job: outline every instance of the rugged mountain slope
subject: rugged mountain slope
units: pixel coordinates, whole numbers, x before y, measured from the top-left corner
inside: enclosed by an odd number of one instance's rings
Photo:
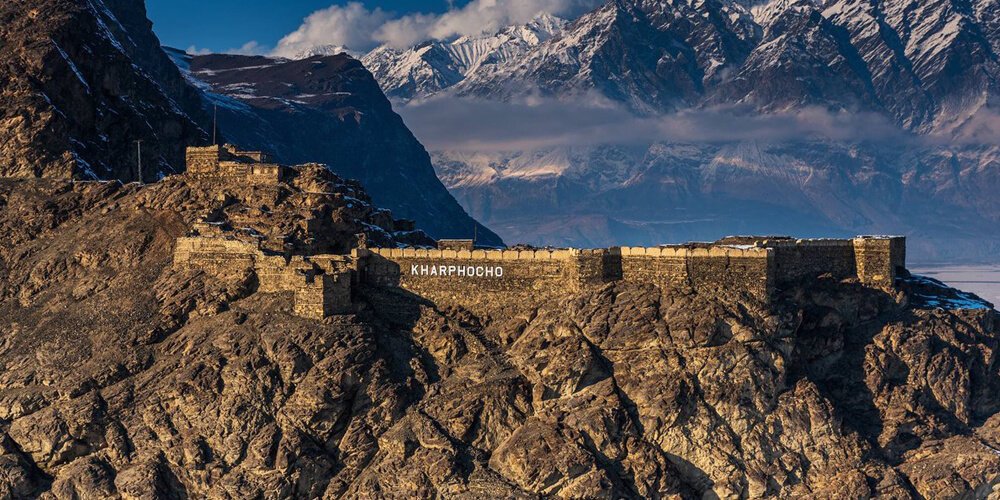
[[[1000,476],[996,349],[1000,346],[1000,318],[985,303],[927,280],[909,279],[897,295],[829,279],[806,289],[787,289],[772,307],[745,298],[737,290],[709,297],[689,289],[612,285],[586,293],[565,292],[548,302],[492,311],[484,318],[385,289],[360,290],[357,314],[319,323],[292,316],[290,294],[257,294],[251,273],[221,278],[171,267],[171,245],[198,215],[220,203],[215,192],[172,178],[149,186],[47,181],[0,181],[0,377],[0,495],[8,497],[77,498],[204,497],[248,498],[414,496],[611,498],[732,496],[932,498],[988,493]],[[317,202],[307,178],[263,218],[279,224],[323,212],[341,230],[329,242],[352,246],[377,210],[336,195]],[[224,209],[238,214],[254,209],[251,187],[234,185]]]
[[[372,72],[388,97],[405,100],[430,95],[450,87],[474,75],[511,64],[532,48],[543,42],[566,26],[566,21],[547,14],[543,14],[523,25],[511,26],[494,33],[475,36],[464,36],[450,42],[430,41],[407,50],[400,50],[387,46],[378,47],[360,60]]]
[[[1000,238],[994,229],[1000,220],[1000,207],[990,192],[1000,186],[1000,173],[995,148],[893,147],[860,144],[747,142],[730,144],[654,144],[648,147],[594,147],[552,148],[531,152],[486,153],[436,152],[433,160],[443,181],[473,216],[494,228],[509,242],[528,242],[598,248],[627,241],[648,246],[666,241],[711,240],[720,234],[793,233],[813,236],[900,233],[914,235],[910,257],[922,261],[991,260],[1000,247]]]
[[[403,97],[425,96],[446,89],[461,95],[504,100],[537,93],[567,100],[592,92],[647,115],[694,107],[741,104],[766,113],[817,105],[836,110],[880,112],[906,129],[918,132],[952,133],[985,107],[998,91],[998,8],[990,0],[964,1],[778,0],[743,2],[732,0],[690,1],[611,0],[515,56],[470,73],[436,72],[448,85],[409,85]],[[380,82],[392,90],[407,86],[399,75],[430,74],[418,54],[448,46],[441,43],[430,43],[403,53],[378,49],[365,57],[366,65],[393,69],[375,72]],[[522,50],[520,42],[512,41],[511,50]]]
[[[202,87],[211,103],[218,106],[219,127],[229,140],[266,149],[281,161],[292,164],[316,161],[327,163],[336,174],[362,181],[377,203],[391,208],[397,215],[416,220],[419,226],[438,238],[479,236],[482,244],[501,245],[497,236],[467,215],[436,177],[427,152],[395,113],[369,72],[356,60],[346,55],[321,56],[295,61],[246,56],[216,55],[192,57],[175,52],[179,63],[193,83]]]
[[[14,1],[0,5],[0,132],[0,176],[60,177],[137,179],[136,140],[143,140],[143,177],[148,180],[182,167],[184,145],[206,140],[206,133],[196,122],[205,122],[196,96],[162,52],[150,30],[142,3],[106,0],[80,1],[66,0]]]

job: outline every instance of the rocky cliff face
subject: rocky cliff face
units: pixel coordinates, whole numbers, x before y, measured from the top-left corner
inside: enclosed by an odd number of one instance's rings
[[[290,294],[257,293],[251,273],[217,277],[170,266],[173,238],[185,233],[195,216],[221,202],[213,191],[173,178],[145,187],[47,181],[3,181],[0,185],[0,364],[0,496],[57,498],[218,497],[372,497],[406,492],[415,496],[608,498],[733,496],[934,498],[988,493],[1000,475],[996,350],[1000,345],[1000,319],[988,304],[929,280],[909,279],[894,294],[832,279],[783,291],[775,305],[764,306],[736,291],[709,296],[683,288],[613,285],[582,293],[564,292],[545,302],[499,307],[481,316],[390,289],[360,289],[356,314],[318,323],[292,315]],[[294,192],[269,215],[282,228],[295,218],[324,212],[342,232],[328,232],[350,245],[376,212],[335,197],[324,210]],[[241,195],[235,194],[225,210],[244,215]]]
[[[143,140],[143,178],[149,180],[183,167],[183,147],[189,143],[206,140],[207,135],[198,122],[205,121],[196,96],[162,52],[148,25],[143,3],[97,0],[91,1],[49,0],[38,2],[12,1],[0,6],[0,98],[0,177],[112,178],[138,180],[136,140]]]

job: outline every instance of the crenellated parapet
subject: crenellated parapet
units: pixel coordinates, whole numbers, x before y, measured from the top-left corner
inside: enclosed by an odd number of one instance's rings
[[[363,282],[381,286],[397,286],[429,298],[471,304],[501,300],[509,296],[517,300],[534,300],[535,296],[602,285],[614,281],[642,284],[683,286],[707,293],[742,293],[764,302],[770,301],[776,291],[827,275],[840,279],[855,279],[869,286],[891,289],[898,273],[905,269],[905,239],[900,237],[860,237],[853,239],[795,239],[784,237],[732,237],[713,243],[695,243],[654,247],[617,247],[593,250],[563,249],[492,250],[484,249],[376,249],[355,251]]]
[[[898,274],[905,271],[905,239],[900,237],[859,237],[854,239],[728,238],[718,242],[652,247],[616,247],[605,249],[471,249],[466,245],[445,245],[439,249],[389,248],[357,249],[348,255],[287,256],[268,254],[252,241],[235,239],[208,225],[202,235],[178,239],[175,263],[218,273],[232,273],[251,268],[258,278],[261,293],[294,292],[296,314],[315,319],[349,311],[353,285],[397,287],[436,302],[460,305],[474,311],[533,303],[568,292],[580,291],[617,281],[645,285],[691,288],[701,293],[740,294],[766,304],[782,289],[807,283],[824,275],[843,280],[853,279],[871,287],[891,289]]]

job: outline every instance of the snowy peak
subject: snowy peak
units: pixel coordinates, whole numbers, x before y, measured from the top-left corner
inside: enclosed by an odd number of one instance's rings
[[[294,60],[300,60],[315,57],[335,56],[341,54],[347,54],[353,57],[357,54],[348,48],[348,47],[340,45],[327,44],[313,47],[299,52],[291,58]]]
[[[387,46],[378,47],[362,58],[362,62],[375,76],[389,97],[406,100],[430,95],[451,87],[487,67],[501,66],[511,63],[514,59],[549,39],[566,25],[566,21],[547,14],[542,14],[526,24],[507,27],[494,33],[462,37],[449,41],[428,41],[406,50],[400,50]]]
[[[923,133],[957,133],[996,99],[1000,77],[1000,5],[990,0],[611,0],[572,22],[544,15],[524,25],[508,27],[492,34],[429,42],[403,51],[381,46],[362,59],[390,97],[407,100],[443,92],[495,100],[510,100],[536,94],[570,101],[591,93],[617,103],[637,113],[650,115],[709,105],[749,105],[762,112],[786,111],[816,105],[836,111],[866,111],[880,113],[907,130]]]

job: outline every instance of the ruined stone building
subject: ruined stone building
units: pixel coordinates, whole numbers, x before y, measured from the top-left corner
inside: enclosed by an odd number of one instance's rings
[[[267,154],[259,151],[240,151],[234,146],[226,144],[203,147],[187,147],[186,160],[187,165],[186,174],[191,177],[203,179],[224,179],[239,178],[244,181],[253,184],[277,184],[283,180],[283,176],[287,168],[272,162]]]

